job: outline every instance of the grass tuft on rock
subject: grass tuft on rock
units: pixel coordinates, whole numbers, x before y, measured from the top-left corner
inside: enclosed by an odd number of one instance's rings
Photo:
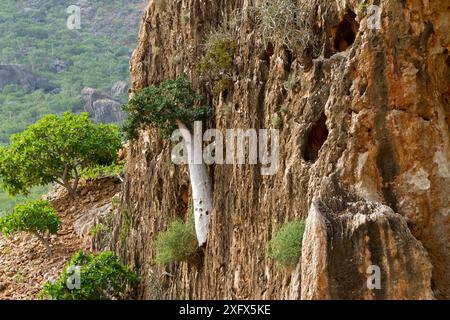
[[[268,246],[268,256],[273,259],[283,268],[294,268],[298,263],[301,257],[302,241],[305,228],[305,222],[301,220],[297,220],[288,222],[281,227],[274,235]]]
[[[156,256],[156,263],[160,265],[164,265],[175,262],[185,262],[191,260],[196,254],[198,247],[193,220],[192,218],[188,223],[179,218],[172,221],[169,225],[166,231],[159,234],[155,242]]]

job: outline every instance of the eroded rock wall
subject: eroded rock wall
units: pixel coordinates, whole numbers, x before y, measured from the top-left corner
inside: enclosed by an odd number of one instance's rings
[[[261,176],[259,165],[240,166],[218,165],[212,167],[215,210],[212,215],[210,234],[202,263],[196,266],[184,264],[163,268],[155,266],[152,241],[174,216],[187,216],[190,191],[187,169],[170,163],[170,143],[160,141],[158,133],[151,129],[142,132],[137,142],[129,146],[127,170],[122,201],[122,214],[117,216],[113,248],[144,277],[144,283],[140,291],[140,298],[247,299],[292,299],[307,298],[395,299],[400,298],[450,298],[450,152],[449,145],[450,105],[449,8],[447,0],[374,1],[382,10],[381,29],[369,29],[365,8],[357,1],[312,1],[316,16],[316,31],[323,48],[316,54],[288,51],[277,39],[265,46],[252,15],[256,0],[182,0],[178,1],[150,1],[143,18],[138,44],[131,62],[132,90],[137,90],[185,72],[216,110],[216,118],[210,126],[223,130],[230,128],[272,128],[275,114],[282,115],[279,170],[275,176]],[[319,250],[328,265],[320,276],[336,280],[326,285],[312,281],[305,270],[316,270],[320,267],[311,255],[304,254],[301,265],[294,270],[281,270],[267,257],[266,244],[272,234],[283,222],[293,218],[307,218],[313,197],[321,200],[338,199],[341,204],[328,220],[330,230],[349,230],[351,226],[363,232],[340,237],[333,252],[328,232],[307,233],[304,241],[323,241],[323,246],[309,249]],[[205,33],[232,17],[238,8],[240,19],[234,32],[239,44],[232,69],[233,87],[225,93],[213,95],[208,80],[197,72]],[[381,250],[388,261],[380,261],[383,291],[373,292],[363,289],[350,293],[349,288],[363,288],[367,279],[366,271],[376,250]],[[358,276],[346,275],[343,267],[352,257],[359,260]],[[130,219],[131,228],[127,238],[119,237],[121,228]],[[372,246],[357,245],[365,231]],[[385,206],[383,217],[373,218],[380,206]],[[285,81],[295,79],[295,85],[287,89]],[[374,203],[361,206],[355,212],[354,203]],[[338,252],[353,244],[352,249],[344,254]],[[358,220],[357,215],[368,216],[364,221]]]
[[[316,199],[313,200],[307,220],[307,228],[303,239],[302,258],[302,276],[301,299],[434,299],[431,286],[432,268],[427,252],[422,245],[411,233],[403,217],[387,206],[367,201],[344,202],[337,198],[329,198],[326,203]]]

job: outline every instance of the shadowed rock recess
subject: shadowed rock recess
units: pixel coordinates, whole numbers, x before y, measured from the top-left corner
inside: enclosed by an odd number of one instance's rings
[[[187,167],[173,165],[170,160],[171,144],[160,139],[157,132],[151,129],[141,131],[137,142],[128,146],[126,175],[120,205],[113,223],[114,233],[110,245],[125,262],[136,268],[144,280],[139,292],[139,298],[255,299],[450,299],[450,151],[449,147],[450,109],[449,4],[447,0],[375,1],[382,9],[380,30],[368,28],[367,8],[358,1],[310,1],[315,19],[314,34],[320,44],[318,50],[290,51],[276,38],[264,41],[255,23],[254,8],[260,2],[248,0],[202,0],[152,1],[144,12],[138,44],[131,61],[132,92],[187,72],[194,85],[216,109],[216,118],[209,125],[222,131],[229,128],[272,128],[274,115],[281,116],[279,170],[275,176],[261,176],[259,165],[218,165],[210,167],[214,192],[214,208],[208,240],[199,264],[182,263],[160,268],[155,263],[154,239],[173,217],[189,217],[190,190]],[[214,93],[212,80],[198,72],[205,37],[211,29],[232,20],[237,9],[240,17],[231,30],[239,46],[229,73],[232,81],[229,89],[221,94]],[[282,270],[268,257],[266,244],[283,223],[294,218],[307,219],[301,263],[295,270]],[[375,264],[381,270],[381,288],[370,290],[366,284],[371,274],[366,271]],[[120,236],[124,223],[130,226],[126,237]],[[296,86],[286,86],[286,80],[296,80]]]

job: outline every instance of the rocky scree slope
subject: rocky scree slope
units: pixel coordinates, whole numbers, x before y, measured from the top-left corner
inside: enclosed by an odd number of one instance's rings
[[[63,188],[58,187],[44,196],[54,206],[61,218],[61,227],[56,236],[52,236],[51,243],[53,253],[52,257],[47,256],[45,247],[33,236],[24,233],[16,235],[10,238],[0,237],[0,299],[29,300],[36,299],[39,292],[47,281],[58,278],[74,253],[80,250],[87,252],[94,252],[101,251],[100,245],[105,238],[111,238],[107,230],[94,234],[90,231],[102,222],[107,222],[109,216],[113,214],[112,198],[120,191],[120,179],[108,177],[94,180],[83,181],[79,189],[80,198],[74,201]]]

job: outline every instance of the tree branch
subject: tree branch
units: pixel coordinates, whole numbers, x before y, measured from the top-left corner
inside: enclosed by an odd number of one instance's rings
[[[50,245],[48,241],[45,237],[45,236],[39,233],[40,232],[35,232],[34,234],[45,247],[47,251],[47,254],[49,257],[52,256],[52,251]]]
[[[73,181],[72,188],[73,190],[76,194],[77,190],[79,181],[79,175],[77,170],[75,166],[73,169],[75,178],[74,179],[74,183]]]

